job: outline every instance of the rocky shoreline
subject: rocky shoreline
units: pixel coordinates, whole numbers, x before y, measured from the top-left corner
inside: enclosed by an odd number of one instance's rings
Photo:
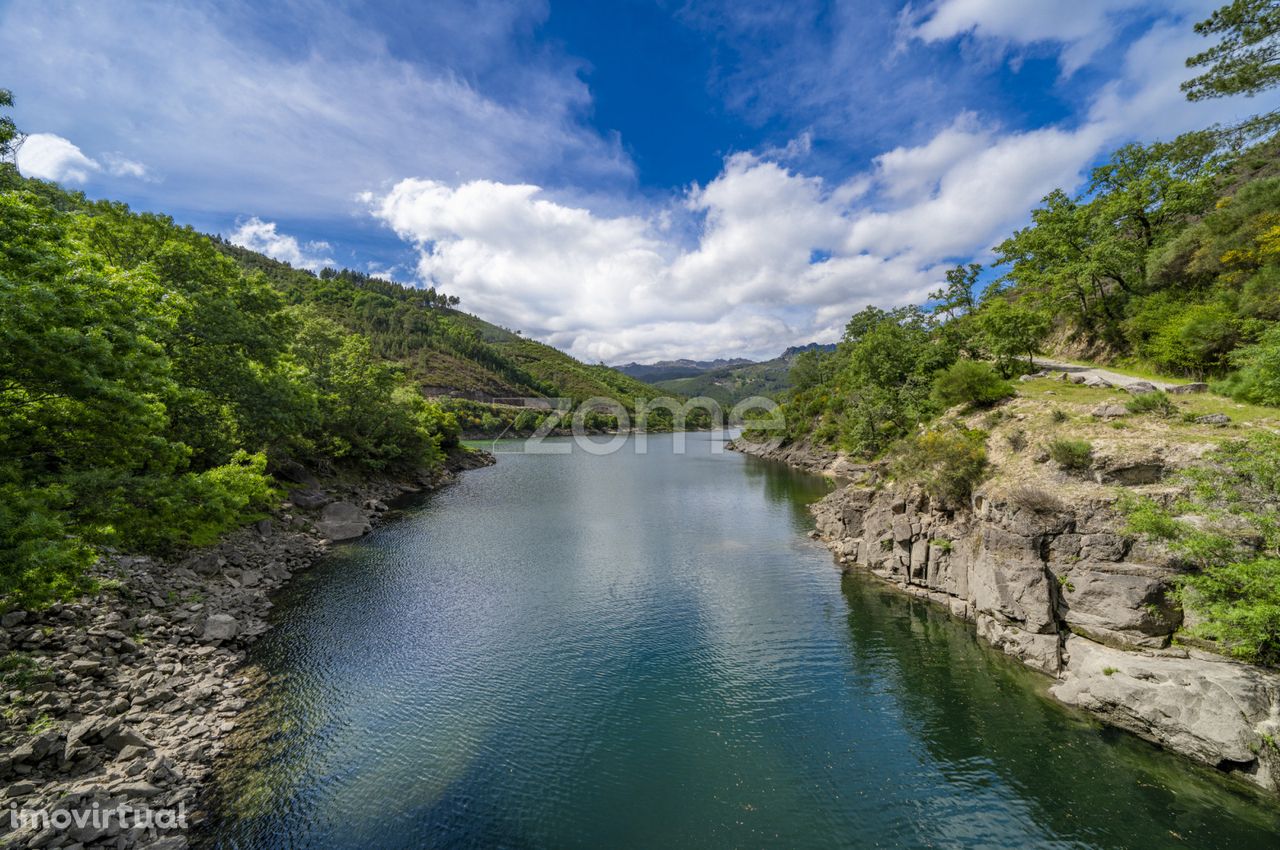
[[[1132,480],[1131,470],[1175,463],[1172,450],[1136,458],[1121,451],[1099,460],[1094,482],[1069,480],[1039,464],[1033,473],[1022,459],[1010,460],[1011,471],[980,488],[967,510],[948,510],[935,505],[915,486],[880,483],[880,469],[855,465],[797,445],[782,453],[739,444],[734,449],[774,460],[803,459],[800,468],[832,474],[838,469],[861,471],[811,508],[819,536],[845,571],[864,570],[905,592],[945,606],[955,616],[975,623],[980,638],[1054,680],[1048,692],[1062,702],[1085,710],[1107,723],[1273,793],[1280,793],[1280,674],[1172,640],[1185,615],[1170,592],[1179,567],[1165,553],[1126,538],[1104,483],[1114,486]]]
[[[445,486],[461,471],[494,463],[491,454],[467,451],[453,455],[444,470],[412,478],[319,481],[298,470],[289,498],[271,517],[226,536],[221,542],[169,561],[109,552],[93,569],[101,591],[36,613],[13,611],[0,618],[3,725],[0,734],[0,789],[7,812],[0,811],[0,847],[97,848],[183,848],[203,815],[198,809],[203,786],[246,704],[250,680],[245,671],[246,648],[266,631],[271,594],[324,554],[330,542],[358,537],[380,521],[396,498]],[[47,824],[38,813],[82,813],[83,823]],[[140,826],[127,809],[150,811],[152,826]],[[22,812],[37,814],[23,822]]]

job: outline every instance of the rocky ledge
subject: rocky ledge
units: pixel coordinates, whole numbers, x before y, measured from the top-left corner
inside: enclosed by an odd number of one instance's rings
[[[94,567],[99,593],[35,613],[12,611],[0,618],[0,655],[4,660],[3,724],[0,728],[0,780],[6,813],[0,811],[0,847],[183,848],[188,836],[181,828],[124,827],[100,813],[120,807],[182,813],[188,826],[202,819],[197,807],[202,785],[246,703],[249,681],[242,668],[248,646],[266,631],[271,592],[314,563],[332,541],[360,536],[387,514],[389,500],[448,484],[458,471],[492,463],[490,454],[467,453],[454,456],[447,470],[410,480],[386,479],[354,483],[322,482],[299,473],[289,499],[270,518],[231,534],[217,544],[172,561],[110,553]],[[99,812],[65,828],[19,819],[22,812]]]
[[[1171,590],[1182,566],[1164,550],[1126,537],[1115,504],[1123,493],[1143,494],[1168,505],[1182,492],[1175,471],[1196,462],[1219,440],[1232,417],[1222,414],[1195,416],[1172,427],[1166,419],[1136,416],[1122,403],[1131,389],[1059,390],[1068,381],[1029,383],[1032,392],[984,413],[951,412],[946,418],[986,430],[991,475],[977,487],[969,504],[955,509],[936,504],[915,485],[889,481],[883,464],[856,464],[837,453],[800,444],[780,448],[736,443],[737,450],[841,479],[841,486],[812,507],[817,531],[845,570],[866,570],[905,591],[945,606],[956,616],[974,622],[981,638],[1053,679],[1049,693],[1116,726],[1268,790],[1280,793],[1280,673],[1233,661],[1181,637],[1180,628],[1192,613],[1181,610]],[[1050,461],[1049,444],[1057,436],[1088,440],[1093,448],[1088,468],[1069,472]]]
[[[846,569],[865,569],[908,592],[947,606],[954,615],[975,622],[979,637],[1056,680],[1049,692],[1063,702],[1090,711],[1111,724],[1272,791],[1280,790],[1280,675],[1171,641],[1184,616],[1170,593],[1177,566],[1159,552],[1124,537],[1111,498],[1080,493],[1060,500],[1051,490],[1021,484],[1002,493],[997,486],[976,495],[966,510],[946,510],[914,487],[850,483],[813,506],[817,531]]]

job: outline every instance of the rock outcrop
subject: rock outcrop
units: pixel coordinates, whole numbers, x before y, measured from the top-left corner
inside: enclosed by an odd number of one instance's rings
[[[1007,495],[976,495],[969,510],[951,511],[937,508],[916,488],[849,484],[813,506],[818,531],[846,569],[864,569],[910,592],[946,605],[955,615],[975,622],[979,637],[1058,681],[1050,691],[1063,702],[1089,710],[1109,722],[1204,763],[1237,774],[1265,788],[1280,792],[1280,675],[1171,644],[1183,615],[1170,593],[1176,566],[1160,555],[1124,537],[1110,502],[1102,499],[1062,501],[1046,490],[1015,488]]]

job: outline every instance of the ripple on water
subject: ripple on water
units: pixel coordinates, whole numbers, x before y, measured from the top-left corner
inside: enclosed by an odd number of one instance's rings
[[[498,466],[466,474],[461,483],[406,509],[397,520],[302,575],[277,599],[273,631],[254,649],[253,660],[270,677],[218,777],[217,817],[204,839],[222,847],[847,847],[880,846],[1085,847],[1275,847],[1280,826],[1271,810],[1178,759],[1102,729],[1040,696],[1038,677],[977,643],[971,630],[937,610],[859,577],[840,578],[824,548],[805,539],[805,505],[829,486],[820,480],[734,455],[714,455],[695,434],[687,457],[675,456],[653,437],[648,455],[502,456]]]

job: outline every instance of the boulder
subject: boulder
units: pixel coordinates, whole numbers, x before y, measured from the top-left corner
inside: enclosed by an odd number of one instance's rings
[[[1122,417],[1128,414],[1127,408],[1122,405],[1114,403],[1104,403],[1095,408],[1092,412],[1092,416],[1102,419],[1112,419]]]
[[[1209,384],[1200,382],[1174,386],[1167,388],[1166,392],[1173,394],[1190,394],[1203,393],[1209,391]]]
[[[316,526],[319,533],[330,540],[338,541],[360,537],[371,529],[371,525],[363,511],[355,505],[348,502],[334,502],[326,505]]]
[[[233,616],[219,613],[209,616],[204,623],[203,636],[205,640],[229,640],[235,637],[239,629],[239,623]]]
[[[1241,776],[1264,787],[1275,787],[1280,757],[1267,742],[1280,733],[1280,675],[1215,658],[1129,652],[1100,645],[1073,634],[1065,639],[1063,680],[1051,688],[1051,693],[1065,703],[1088,709],[1115,725],[1216,768],[1240,772]]]
[[[1072,631],[1098,642],[1123,648],[1163,647],[1181,622],[1181,613],[1170,597],[1168,583],[1158,570],[1141,572],[1135,566],[1123,571],[1103,565],[1074,565],[1059,576],[1058,615]]]
[[[1109,388],[1113,386],[1111,382],[1099,376],[1092,375],[1085,378],[1083,382],[1084,386],[1092,388]]]
[[[313,489],[297,489],[289,492],[289,501],[297,507],[308,510],[319,508],[329,503],[331,499],[324,491]]]
[[[1228,415],[1221,413],[1213,413],[1196,417],[1195,422],[1198,424],[1202,424],[1219,426],[1223,426],[1227,424],[1231,421]]]
[[[1152,383],[1144,381],[1135,381],[1122,387],[1128,392],[1135,395],[1147,394],[1157,392],[1158,388]]]

